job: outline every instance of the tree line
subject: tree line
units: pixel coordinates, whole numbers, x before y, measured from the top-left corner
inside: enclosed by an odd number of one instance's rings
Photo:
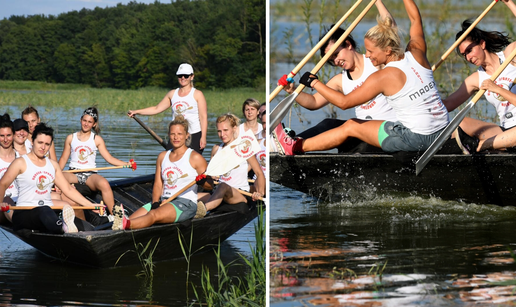
[[[81,83],[100,88],[107,87],[126,89],[135,89],[148,86],[171,87],[177,84],[176,72],[180,63],[187,62],[194,66],[196,87],[210,88],[257,87],[265,84],[265,0],[177,0],[167,4],[157,2],[144,4],[133,1],[126,5],[119,4],[115,7],[88,9],[63,13],[57,16],[49,15],[13,16],[0,20],[0,80],[31,80],[55,83]]]

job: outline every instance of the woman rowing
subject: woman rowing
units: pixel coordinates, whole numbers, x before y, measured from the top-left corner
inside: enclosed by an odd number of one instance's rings
[[[128,111],[128,116],[132,117],[137,114],[146,115],[154,115],[162,112],[169,108],[172,109],[173,120],[179,114],[189,121],[189,129],[191,137],[191,142],[189,147],[201,154],[206,146],[207,129],[208,125],[207,105],[206,100],[202,92],[194,88],[193,84],[194,76],[193,68],[190,64],[184,63],[179,66],[176,73],[180,87],[172,90],[166,94],[164,98],[157,105],[143,109]],[[166,149],[172,148],[170,143]]]
[[[318,93],[312,94],[301,92],[296,98],[296,102],[302,106],[310,110],[316,110],[320,109],[334,101],[333,92],[348,94],[363,84],[368,77],[379,69],[381,65],[374,66],[370,59],[363,54],[357,51],[357,44],[350,34],[328,60],[327,64],[338,67],[342,69],[342,73],[336,75],[329,80],[326,84],[320,83],[318,87]],[[363,120],[381,120],[396,121],[396,116],[394,110],[387,102],[383,94],[380,94],[369,101],[355,107],[355,112],[356,118]],[[329,130],[340,126],[345,123],[345,120],[333,119],[327,118],[315,126],[297,135],[299,137],[304,139],[312,137]],[[342,28],[338,28],[320,49],[321,55],[323,58],[345,32]],[[359,141],[353,141],[349,140],[338,147],[338,152],[345,152],[359,150],[356,146],[363,143]],[[391,18],[395,26],[394,20],[382,1],[376,1],[375,4],[380,14],[381,18]],[[290,94],[294,92],[295,88],[294,83],[286,83],[286,74],[278,83],[285,86],[284,89]],[[373,147],[366,150],[370,151]]]
[[[171,197],[191,183],[199,180],[199,176],[205,172],[207,167],[207,162],[199,153],[187,147],[191,138],[188,132],[188,121],[181,116],[177,116],[169,125],[169,139],[174,149],[161,152],[158,157],[156,163],[156,170],[153,190],[152,203],[148,203],[137,210],[128,218],[124,217],[122,204],[115,206],[115,218],[112,229],[116,230],[127,229],[138,229],[150,226],[157,223],[174,223],[192,219],[195,215],[197,211],[197,184],[195,184],[179,195],[174,199],[162,205],[161,202]],[[211,189],[213,186],[203,179],[204,188]]]
[[[253,155],[235,168],[218,178],[221,183],[211,195],[207,194],[201,197],[200,200],[205,203],[207,211],[212,210],[219,206],[223,201],[228,204],[233,205],[255,201],[265,195],[265,177],[255,156]],[[217,118],[216,122],[218,135],[222,142],[220,145],[215,145],[212,150],[211,157],[221,153],[223,148],[227,146],[238,137],[239,125],[239,120],[235,115],[228,113]],[[239,190],[249,192],[250,188],[247,176],[249,170],[253,170],[257,177],[255,182],[252,195],[249,199],[240,193]],[[240,146],[244,148],[248,146],[244,141],[242,144],[233,144],[236,146]]]
[[[472,64],[478,66],[478,70],[466,78],[458,90],[442,101],[450,112],[465,102],[472,95],[479,90],[487,90],[484,94],[486,100],[495,107],[500,121],[500,126],[493,123],[489,123],[476,119],[465,117],[456,133],[455,138],[465,154],[470,154],[489,149],[504,149],[513,150],[516,145],[516,87],[514,83],[516,76],[516,63],[514,59],[494,82],[490,80],[491,76],[516,46],[516,42],[511,43],[508,37],[499,31],[485,31],[475,27],[457,48],[457,52]],[[516,17],[516,4],[511,0],[502,0],[512,12]],[[460,37],[471,24],[467,19],[462,25],[462,29],[455,37]]]
[[[86,199],[76,190],[72,188],[64,176],[57,162],[46,157],[53,140],[53,129],[40,122],[34,129],[32,135],[33,149],[27,154],[14,160],[0,180],[0,195],[4,195],[11,184],[16,180],[18,187],[18,198],[16,206],[24,206],[35,207],[30,210],[18,210],[13,213],[12,220],[14,230],[26,229],[37,230],[50,233],[59,234],[66,232],[78,232],[77,225],[81,228],[86,227],[75,218],[74,212],[67,202],[51,199],[50,195],[51,189],[54,184],[58,186],[66,196],[78,204],[84,206],[95,205]],[[54,205],[63,205],[63,219],[62,221],[52,209]],[[9,208],[9,204],[4,202],[0,205],[4,208]]]
[[[385,68],[370,75],[360,87],[346,95],[323,87],[316,77],[311,75],[301,79],[302,83],[315,89],[323,95],[331,96],[330,102],[343,110],[360,105],[374,98],[379,94],[383,94],[396,113],[397,121],[351,119],[338,127],[308,139],[290,138],[279,125],[275,130],[276,137],[285,154],[289,155],[303,153],[307,151],[326,150],[335,148],[351,137],[358,138],[376,147],[380,147],[386,152],[409,151],[423,151],[427,149],[449,122],[448,113],[440,98],[426,54],[426,45],[420,13],[413,0],[403,0],[410,22],[410,40],[404,53],[401,47],[401,40],[391,18],[378,19],[378,24],[367,32],[364,39],[366,54],[374,66],[385,64]]]
[[[29,152],[32,148],[32,135],[35,128],[41,121],[38,111],[34,107],[30,105],[22,111],[22,119],[26,121],[28,124],[29,129],[29,133],[28,137],[26,141],[26,146]],[[53,141],[47,154],[48,157],[56,161],[57,161],[57,158],[55,149],[55,145]]]
[[[81,130],[75,133],[68,135],[65,141],[63,152],[59,160],[59,165],[63,170],[70,157],[69,169],[76,170],[96,168],[96,156],[98,151],[107,162],[115,166],[132,166],[132,162],[125,162],[113,157],[107,149],[104,140],[100,135],[99,118],[98,110],[94,107],[90,107],[85,110],[81,117]],[[108,208],[108,212],[112,213],[114,202],[114,198],[112,190],[109,183],[105,178],[93,171],[71,173],[65,172],[64,177],[72,184],[77,183],[86,185],[93,191],[100,191],[104,202]]]
[[[10,119],[10,115],[6,113],[0,117],[0,177],[1,179],[9,166],[18,156],[13,146],[13,142],[14,130],[13,123]],[[9,185],[3,196],[3,202],[8,204],[12,206],[16,203],[18,196],[18,188],[15,180],[11,185]],[[10,212],[0,213],[0,224],[3,224],[4,220],[12,221],[12,211]]]

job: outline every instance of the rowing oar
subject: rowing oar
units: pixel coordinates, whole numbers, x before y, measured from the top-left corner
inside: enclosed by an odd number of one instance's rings
[[[73,209],[80,210],[100,210],[100,214],[102,215],[103,214],[103,210],[105,210],[105,206],[101,205],[97,206],[69,206]],[[4,211],[4,208],[7,208],[7,210],[31,210],[35,208],[41,207],[43,206],[5,206],[7,207],[2,207],[2,211]],[[57,206],[48,206],[53,210],[62,210],[64,206],[60,205]]]
[[[131,164],[131,165],[114,166],[110,167],[103,167],[95,168],[83,169],[65,170],[61,172],[73,173],[84,172],[89,172],[103,170],[117,169],[124,168],[131,168],[134,172],[137,168],[137,165],[135,161],[132,159],[130,160]]]
[[[153,138],[161,145],[166,149],[167,145],[157,134],[144,123],[134,115],[133,116],[133,117]]]
[[[302,92],[306,85],[300,84],[295,91],[295,92],[290,95],[278,103],[278,104],[270,114],[270,132],[271,134],[280,123],[285,116],[298,95]],[[317,65],[312,69],[311,74],[316,74],[345,40],[370,9],[374,5],[377,0],[372,0],[368,5],[353,22],[344,33],[333,45],[323,58],[319,61]]]
[[[170,202],[176,198],[195,184],[200,180],[209,176],[220,176],[230,171],[239,165],[244,161],[255,155],[255,154],[261,150],[260,146],[253,134],[251,129],[250,129],[237,137],[234,141],[220,149],[211,159],[207,166],[207,170],[197,178],[184,187],[172,196],[160,203],[160,206]],[[245,152],[242,152],[241,145],[231,146],[237,144],[244,144],[248,144],[245,148]]]
[[[457,128],[465,117],[466,113],[470,111],[485,92],[485,90],[479,90],[477,93],[470,101],[455,117],[441,133],[438,137],[418,160],[416,163],[416,175],[418,175],[423,169],[436,152],[439,150],[449,137],[453,131]],[[508,65],[516,55],[516,47],[511,53],[493,74],[490,78],[493,82]]]
[[[466,37],[473,29],[483,18],[499,0],[494,0],[484,11],[470,26],[459,38],[443,55],[439,61],[439,62],[433,65],[432,67],[432,71],[435,71],[444,61],[453,51]]]
[[[314,55],[325,43],[331,36],[344,22],[359,5],[363,0],[358,0],[345,14],[328,32],[313,48],[301,61],[288,75],[287,78],[293,78],[302,68]],[[269,102],[271,102],[284,87],[283,85],[279,85],[269,96]]]

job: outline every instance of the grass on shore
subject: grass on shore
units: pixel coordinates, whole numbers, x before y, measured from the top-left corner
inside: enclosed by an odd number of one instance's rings
[[[40,107],[85,108],[96,105],[99,109],[125,113],[129,110],[140,109],[155,105],[160,102],[170,89],[154,87],[143,88],[138,90],[98,89],[79,84],[56,84],[33,81],[6,81],[0,80],[0,106],[26,106],[31,105],[37,108]],[[228,112],[232,112],[241,117],[241,106],[246,99],[252,97],[265,102],[265,89],[261,90],[250,88],[237,88],[228,90],[207,90],[201,89],[206,98],[209,114],[216,116]],[[169,114],[170,112],[164,111],[162,115]]]

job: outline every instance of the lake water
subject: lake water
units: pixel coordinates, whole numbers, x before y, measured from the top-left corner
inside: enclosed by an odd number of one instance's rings
[[[27,306],[93,305],[100,306],[123,305],[185,306],[195,298],[191,283],[200,291],[200,276],[204,265],[212,272],[217,272],[217,263],[212,251],[192,256],[189,269],[190,275],[189,285],[187,294],[187,263],[184,259],[165,262],[156,264],[154,277],[151,281],[135,276],[143,269],[139,266],[109,269],[96,269],[64,264],[48,258],[8,233],[0,230],[0,306],[20,305]],[[110,180],[154,173],[156,156],[164,149],[132,119],[122,113],[105,114],[101,109],[100,122],[102,130],[101,135],[105,140],[107,148],[114,157],[127,161],[132,158],[137,162],[137,170],[120,169],[100,173]],[[57,131],[56,140],[56,153],[60,157],[65,136],[80,129],[80,117],[84,108],[77,108],[69,110],[38,108],[41,118]],[[241,255],[250,256],[250,246],[255,246],[254,227],[255,220],[221,244],[221,252],[224,263],[236,262],[242,265]],[[163,121],[158,121],[154,118],[142,116],[139,118],[165,140],[170,115]],[[208,143],[204,156],[209,158],[211,147],[219,141],[212,124],[209,128]],[[1,113],[8,112],[14,119],[21,113],[20,107],[2,107]],[[241,265],[231,271],[235,276],[242,275],[246,269]],[[99,154],[97,161],[98,167],[109,166]]]

